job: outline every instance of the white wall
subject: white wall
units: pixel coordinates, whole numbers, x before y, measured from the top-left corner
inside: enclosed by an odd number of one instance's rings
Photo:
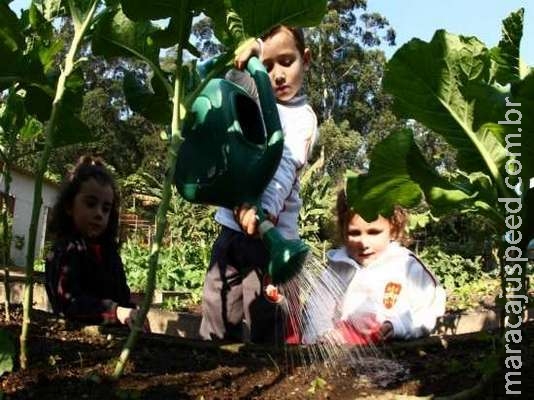
[[[27,250],[29,228],[30,224],[33,205],[34,179],[30,175],[15,170],[11,172],[12,178],[9,195],[15,198],[13,220],[11,250],[11,257],[16,266],[25,266],[25,262]],[[42,192],[42,198],[43,202],[39,219],[36,242],[36,258],[40,257],[44,242],[47,217],[47,209],[52,208],[58,194],[59,190],[57,186],[44,181]],[[15,246],[17,242],[16,237],[23,238],[23,247],[19,249]],[[4,190],[3,176],[0,176],[0,191]]]

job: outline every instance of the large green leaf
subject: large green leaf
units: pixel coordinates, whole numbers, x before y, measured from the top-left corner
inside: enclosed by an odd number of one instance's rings
[[[302,27],[313,26],[319,24],[326,11],[327,0],[260,0],[256,1],[244,0],[232,0],[232,6],[242,20],[244,30],[249,37],[257,37],[264,33],[272,27],[279,24]]]
[[[375,219],[378,214],[385,216],[390,215],[396,205],[408,208],[416,206],[421,202],[423,192],[426,202],[431,205],[433,213],[438,216],[455,211],[475,211],[492,217],[496,215],[489,211],[490,205],[497,203],[497,194],[489,177],[481,173],[474,173],[468,176],[457,175],[453,180],[442,177],[429,165],[421,153],[413,138],[413,133],[409,130],[402,130],[394,133],[378,144],[373,150],[368,174],[359,176],[350,172],[347,177],[347,196],[349,205],[368,221]],[[503,221],[498,217],[494,225],[501,226]]]
[[[391,215],[395,206],[412,207],[418,205],[422,198],[422,191],[418,184],[410,178],[407,161],[412,150],[412,146],[415,146],[411,132],[406,130],[402,130],[392,134],[375,146],[371,155],[368,175],[358,175],[348,172],[346,189],[348,203],[351,208],[356,211],[367,221],[375,220],[378,215],[387,216]]]
[[[54,34],[54,28],[51,22],[45,18],[35,3],[32,3],[29,9],[22,13],[21,19],[25,25],[29,25],[31,29],[32,40],[28,42],[28,46],[27,53],[33,53],[32,57],[40,61],[38,64],[36,60],[34,63],[38,65],[38,71],[42,74],[43,69],[45,73],[55,70],[57,61],[56,58],[59,52],[63,50],[64,46],[63,40],[59,36]],[[44,80],[40,76],[37,80]]]
[[[0,125],[3,129],[4,134],[12,135],[19,131],[25,123],[26,113],[24,105],[24,98],[13,90],[10,90],[4,103],[0,104]]]
[[[512,93],[511,102],[520,103],[521,106],[508,107],[509,109],[513,108],[521,112],[521,119],[520,124],[514,125],[510,125],[516,134],[520,134],[520,139],[515,140],[521,144],[519,150],[521,154],[520,159],[522,170],[521,175],[525,186],[528,186],[528,182],[530,178],[534,178],[534,87],[534,70],[522,80],[513,84],[511,89]],[[509,118],[514,120],[514,117]]]
[[[519,53],[520,51],[520,43],[523,31],[523,21],[524,9],[522,8],[516,12],[512,13],[503,21],[502,32],[502,37],[496,49],[492,49],[493,58],[495,62],[495,77],[496,81],[503,85],[512,82],[521,78]]]
[[[20,29],[20,25],[15,13],[10,9],[7,3],[1,1],[0,6],[0,91],[9,88],[12,84],[20,79],[20,68],[22,55],[24,48],[24,37]]]
[[[79,68],[69,75],[65,83],[65,90],[61,104],[60,110],[60,114],[56,128],[53,135],[53,142],[55,147],[58,147],[72,144],[85,143],[93,140],[93,136],[87,126],[80,120],[79,116],[83,105],[84,87],[84,83],[83,74]]]
[[[57,125],[55,128],[52,139],[55,148],[73,144],[86,143],[94,140],[90,130],[77,116],[72,114],[68,108],[62,107],[60,110],[60,114]]]
[[[37,84],[28,86],[26,90],[25,103],[28,113],[36,117],[39,121],[44,122],[49,119],[52,108],[52,103],[54,92],[52,88],[45,85],[38,85]]]
[[[483,126],[483,122],[498,122],[486,116],[482,107],[478,107],[477,102],[469,91],[476,84],[485,84],[489,78],[490,57],[488,51],[478,39],[454,35],[441,30],[436,32],[430,44],[415,38],[398,50],[388,64],[384,80],[384,88],[394,95],[394,109],[402,118],[413,118],[444,137],[457,151],[458,166],[468,172],[483,171],[496,180],[500,178],[504,153],[502,137],[494,137]],[[475,110],[479,110],[478,130],[475,124]],[[498,106],[504,110],[504,103]],[[497,113],[493,110],[492,115]]]
[[[52,140],[55,147],[59,147],[72,144],[88,142],[94,139],[87,126],[79,119],[79,115],[83,102],[83,86],[84,82],[81,75],[81,71],[77,70],[68,77],[65,83],[65,93],[59,109],[59,116],[57,124],[53,132]],[[54,94],[54,90],[49,86],[43,85],[32,85],[27,88],[25,100],[25,105],[28,113],[36,117],[40,122],[45,123],[49,120],[52,109],[52,103]],[[28,121],[25,127],[25,134],[33,133],[40,126],[33,121]]]
[[[419,204],[424,193],[425,198],[432,206],[433,213],[438,216],[462,209],[477,210],[477,204],[482,205],[489,201],[496,201],[496,192],[491,190],[491,183],[488,177],[482,174],[475,174],[470,177],[460,177],[453,181],[440,176],[427,162],[415,142],[411,130],[401,130],[391,134],[374,148],[370,158],[369,174],[357,178],[353,176],[348,179],[347,188],[349,204],[366,218],[374,219],[378,214],[386,216],[391,214],[395,205],[410,208]]]
[[[159,79],[152,78],[152,84],[154,91],[151,91],[135,78],[135,74],[128,72],[124,76],[123,86],[124,92],[128,103],[132,110],[141,114],[152,121],[164,124],[168,124],[172,116],[172,105],[165,89],[160,83]]]
[[[23,51],[24,47],[24,37],[20,29],[19,21],[15,13],[11,10],[6,2],[0,2],[0,49],[11,52]]]
[[[143,0],[121,0],[121,6],[126,16],[133,21],[142,21],[163,19],[165,18],[177,16],[180,11],[180,2],[185,0],[153,0],[149,1]]]
[[[136,56],[148,60],[157,65],[159,57],[159,49],[154,43],[150,35],[158,30],[153,24],[148,21],[142,22],[135,22],[130,19],[120,10],[115,10],[106,13],[97,23],[93,36],[92,45],[92,49],[95,55],[101,55],[105,57],[129,57]]]

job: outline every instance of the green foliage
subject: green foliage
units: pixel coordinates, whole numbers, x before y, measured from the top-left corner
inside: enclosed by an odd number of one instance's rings
[[[180,197],[173,187],[173,195],[169,201],[167,234],[159,255],[159,267],[156,273],[157,288],[164,290],[176,290],[190,293],[193,302],[199,301],[205,272],[208,267],[212,244],[215,240],[219,228],[213,217],[216,208],[200,205],[190,204]],[[143,291],[145,286],[148,266],[147,262],[150,249],[146,244],[133,240],[128,240],[123,246],[121,252],[129,284],[134,291]],[[150,196],[158,201],[154,204],[156,208],[161,199],[162,191],[162,184],[154,177],[146,173],[131,175],[124,183],[125,187],[134,192]]]
[[[171,290],[189,292],[196,301],[200,298],[205,272],[209,263],[211,243],[205,240],[197,241],[191,241],[181,240],[178,245],[165,246],[161,249],[159,259],[159,267],[157,271],[157,287],[162,290]],[[128,241],[122,246],[121,255],[124,265],[128,283],[134,292],[143,292],[146,284],[148,266],[147,261],[150,250],[147,245],[133,241]]]
[[[363,168],[367,160],[363,150],[364,142],[362,135],[350,128],[348,121],[344,121],[337,123],[332,119],[328,119],[320,125],[320,136],[318,145],[324,153],[324,161],[326,172],[335,179],[338,179],[346,169],[359,170]]]
[[[10,333],[6,330],[0,329],[0,376],[7,372],[11,372],[13,369],[13,362],[16,352],[12,337]]]
[[[393,200],[379,201],[380,196],[391,196],[392,191],[396,191],[396,202],[406,206],[413,205],[423,194],[436,216],[452,211],[471,210],[489,218],[497,231],[504,231],[504,210],[497,197],[513,197],[513,192],[505,186],[506,134],[517,133],[517,126],[498,124],[508,109],[505,98],[528,106],[534,98],[534,74],[522,69],[517,58],[509,57],[511,64],[503,63],[503,57],[495,57],[518,50],[523,11],[511,14],[504,24],[515,32],[506,31],[498,48],[488,50],[478,39],[437,31],[429,44],[416,38],[401,47],[390,61],[384,80],[384,86],[394,97],[394,110],[401,118],[413,118],[441,136],[455,149],[457,165],[464,171],[446,178],[430,167],[415,145],[405,146],[401,152],[395,147],[401,138],[403,143],[412,140],[409,130],[395,134],[399,137],[373,152],[370,171],[371,178],[365,178],[370,184],[348,184],[358,188],[353,194],[352,199],[370,198],[370,193],[374,193],[375,201],[360,202],[360,212],[371,219],[393,205]],[[534,136],[524,134],[521,138],[522,192],[526,194],[525,185],[534,173],[533,159]],[[402,178],[384,164],[394,158],[405,158]],[[523,113],[522,132],[534,130],[529,113]],[[523,239],[531,236],[532,224],[523,224]],[[533,200],[525,196],[526,209],[533,209],[530,204]],[[386,189],[376,193],[379,186]],[[511,28],[508,21],[515,21]]]
[[[446,289],[447,293],[447,308],[453,310],[471,310],[495,306],[495,298],[500,290],[500,283],[498,277],[494,276],[494,272],[489,273],[484,271],[483,259],[479,256],[465,257],[461,255],[444,251],[442,247],[438,245],[431,245],[424,248],[418,255],[429,269],[433,272]]]
[[[483,274],[480,256],[473,259],[465,258],[457,254],[446,253],[438,246],[426,246],[420,253],[419,256],[430,269],[437,276],[444,287],[451,290],[456,287],[464,286],[467,283],[479,279]]]
[[[313,395],[320,391],[325,389],[327,386],[327,381],[321,377],[317,377],[311,381],[310,386],[306,392],[312,395]]]
[[[431,224],[427,224],[424,228],[415,230],[413,233],[416,237],[421,238],[424,246],[438,246],[446,253],[460,255],[465,258],[472,258],[476,256],[481,256],[487,260],[484,266],[484,271],[489,271],[493,269],[489,260],[492,256],[492,252],[497,245],[497,239],[494,234],[490,221],[483,217],[474,213],[453,213],[445,217],[439,219],[435,219]]]
[[[323,256],[325,243],[329,235],[329,224],[332,219],[332,205],[335,204],[335,194],[332,185],[332,179],[325,173],[324,162],[324,152],[319,158],[302,176],[300,194],[302,202],[302,206],[299,212],[299,218],[300,234],[303,240],[310,244],[314,253],[319,256]]]
[[[39,9],[34,4],[29,10],[24,10],[19,20],[6,3],[2,3],[0,10],[0,19],[4,20],[2,32],[4,39],[0,44],[0,54],[2,58],[4,67],[0,68],[0,90],[15,86],[18,94],[24,93],[24,111],[44,124],[50,117],[59,73],[51,67],[56,65],[56,58],[63,47],[62,41],[54,36],[54,30],[51,22],[46,19]],[[79,113],[81,105],[83,80],[79,72],[77,64],[66,78],[63,95],[66,100],[61,108],[57,110],[59,117],[56,124],[51,132],[54,146],[61,146],[90,140],[90,134],[86,125],[79,120]],[[28,38],[21,41],[19,37]]]
[[[449,291],[447,299],[448,307],[455,310],[471,310],[483,308],[492,307],[498,303],[498,293],[500,293],[500,283],[498,278],[495,278],[487,274],[484,274],[477,279],[466,282],[462,286],[456,287]]]

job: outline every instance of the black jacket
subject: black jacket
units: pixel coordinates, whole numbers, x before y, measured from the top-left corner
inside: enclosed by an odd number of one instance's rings
[[[111,243],[90,243],[79,237],[57,240],[51,252],[47,257],[45,265],[47,293],[55,313],[62,315],[69,319],[90,323],[112,323],[117,322],[114,303],[126,307],[134,307],[130,300],[130,290],[127,284],[122,262],[116,246]]]

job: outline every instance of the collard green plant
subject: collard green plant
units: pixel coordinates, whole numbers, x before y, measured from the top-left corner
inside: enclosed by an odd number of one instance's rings
[[[32,212],[27,245],[24,297],[24,309],[22,329],[20,337],[20,365],[24,370],[28,365],[26,346],[30,322],[33,292],[33,269],[38,221],[42,202],[42,183],[50,155],[54,148],[68,144],[81,142],[90,138],[89,131],[78,117],[82,102],[83,88],[83,78],[78,68],[83,59],[77,55],[95,15],[99,0],[44,0],[32,2],[29,9],[22,11],[20,18],[10,9],[7,2],[0,3],[0,55],[2,62],[0,69],[0,90],[9,89],[13,93],[24,97],[24,108],[27,113],[42,123],[42,152],[36,169]],[[59,16],[69,16],[74,26],[74,36],[63,58],[59,71],[55,67],[64,45],[54,34],[52,20]]]
[[[489,217],[497,231],[503,231],[505,214],[503,205],[498,202],[498,197],[517,197],[516,190],[520,190],[526,201],[529,178],[534,176],[534,136],[520,133],[517,125],[499,124],[511,107],[506,102],[522,103],[522,110],[527,110],[534,97],[534,73],[527,68],[520,67],[519,58],[508,57],[514,64],[500,64],[507,54],[518,53],[520,34],[509,31],[496,49],[487,49],[477,38],[459,36],[438,30],[429,44],[415,38],[398,50],[388,64],[383,86],[394,96],[394,109],[401,117],[415,119],[439,134],[456,149],[458,164],[462,171],[454,180],[445,179],[429,166],[414,142],[412,133],[408,130],[396,132],[382,142],[372,154],[368,176],[350,177],[347,183],[350,201],[366,218],[373,219],[378,214],[388,214],[394,204],[415,205],[424,197],[437,215],[460,209],[471,209]],[[509,174],[505,166],[510,154],[522,164],[520,180],[506,179]],[[532,131],[533,119],[524,111],[520,129],[524,132]],[[514,29],[522,29],[522,10],[511,15],[505,22],[512,20]],[[532,233],[533,225],[523,224],[526,236]],[[371,199],[382,200],[376,204]],[[508,170],[515,171],[511,165]]]
[[[148,263],[149,268],[145,298],[134,328],[126,343],[114,373],[114,377],[120,376],[141,328],[142,322],[146,316],[155,286],[156,268],[167,220],[166,216],[172,194],[171,190],[176,164],[176,156],[181,140],[181,133],[183,122],[192,103],[210,78],[218,75],[228,67],[238,46],[254,38],[281,23],[289,25],[307,26],[317,24],[325,13],[326,1],[298,0],[276,0],[261,3],[242,0],[218,0],[176,1],[166,0],[155,2],[148,2],[140,0],[121,0],[108,7],[96,26],[93,35],[92,48],[94,53],[108,57],[133,57],[146,62],[151,67],[153,74],[149,87],[145,82],[136,81],[134,75],[127,75],[124,84],[125,95],[132,109],[155,121],[168,123],[171,128],[166,164],[167,173],[163,184],[161,200],[156,217],[156,232]],[[212,19],[216,37],[227,49],[211,67],[204,79],[200,78],[193,61],[190,66],[185,65],[185,50],[195,57],[200,53],[190,41],[190,37],[193,18],[202,13]],[[159,53],[162,48],[175,47],[176,53],[175,66],[172,73],[165,72],[159,65]],[[167,25],[161,29],[151,21],[166,19]]]
[[[519,52],[523,23],[523,9],[512,13],[503,21],[502,38],[497,46],[489,49],[475,37],[456,35],[441,30],[437,31],[429,43],[414,38],[399,49],[388,63],[384,81],[384,88],[394,96],[394,109],[399,117],[416,120],[444,138],[457,152],[458,173],[446,180],[430,167],[414,142],[412,132],[408,130],[393,133],[374,149],[368,176],[348,176],[347,190],[350,203],[365,219],[372,220],[379,214],[389,215],[394,204],[414,206],[424,198],[435,215],[443,215],[451,211],[472,211],[486,217],[500,239],[501,272],[503,284],[503,296],[507,296],[508,282],[515,281],[524,294],[526,245],[534,235],[534,194],[530,181],[534,174],[534,116],[531,111],[534,106],[534,71],[521,62]],[[514,274],[505,263],[523,262]]]

